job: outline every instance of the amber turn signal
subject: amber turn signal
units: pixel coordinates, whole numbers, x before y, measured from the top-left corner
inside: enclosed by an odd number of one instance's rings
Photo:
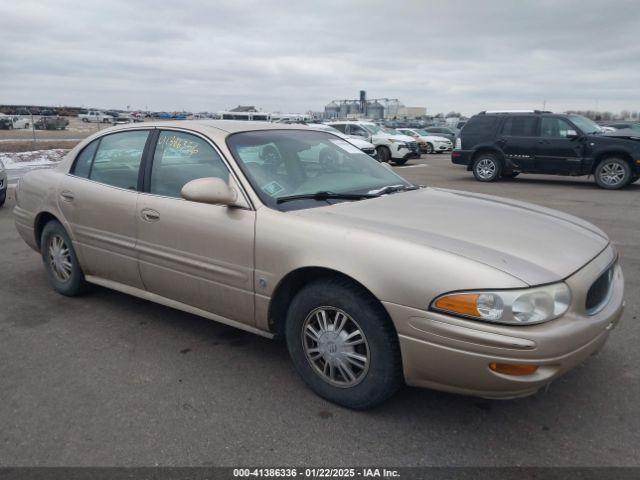
[[[455,294],[453,295],[448,295],[437,300],[434,305],[438,309],[443,311],[450,312],[473,317],[481,317],[477,309],[477,302],[480,294]]]
[[[489,364],[489,368],[494,371],[498,373],[509,375],[518,376],[530,375],[534,373],[538,370],[538,366],[536,365],[513,364],[509,364],[493,362]]]

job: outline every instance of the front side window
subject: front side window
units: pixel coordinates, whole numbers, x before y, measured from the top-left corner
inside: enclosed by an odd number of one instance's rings
[[[227,183],[229,173],[222,159],[212,146],[198,136],[180,132],[162,131],[159,136],[155,151],[152,168],[149,189],[150,193],[170,197],[180,198],[182,187],[187,183],[195,179],[213,177],[221,178]]]
[[[367,137],[368,135],[367,131],[358,125],[352,124],[350,125],[349,126],[349,133],[352,135]]]
[[[113,186],[126,189],[137,190],[139,169],[145,145],[149,132],[144,131],[130,131],[111,134],[101,138],[90,172],[89,179]]]
[[[551,117],[543,117],[541,123],[541,136],[549,138],[567,138],[569,131],[575,131],[575,128],[563,119]]]
[[[532,137],[536,135],[536,117],[530,116],[514,116],[506,118],[502,128],[502,134],[506,136],[528,137]]]
[[[338,130],[342,133],[346,133],[346,125],[344,124],[333,124],[332,127]]]
[[[295,130],[268,130],[245,132],[231,135],[227,140],[230,150],[247,176],[253,187],[264,203],[273,208],[279,208],[278,199],[295,195],[311,195],[320,192],[327,192],[335,194],[346,194],[363,195],[387,186],[411,187],[408,182],[348,142],[326,132]],[[301,208],[311,206],[307,201]],[[316,202],[319,206],[327,204],[322,202]]]

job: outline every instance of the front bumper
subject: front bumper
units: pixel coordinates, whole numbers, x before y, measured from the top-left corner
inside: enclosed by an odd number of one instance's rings
[[[614,259],[613,250],[609,248],[565,281],[571,289],[573,298],[569,311],[562,317],[546,323],[528,326],[506,326],[473,321],[390,303],[384,303],[398,331],[406,383],[410,385],[489,398],[512,398],[530,395],[559,376],[575,367],[600,349],[621,317],[624,309],[623,295],[624,281],[620,265],[615,266],[609,301],[601,311],[591,316],[586,315],[584,306],[586,293],[591,285]],[[491,362],[501,363],[538,365],[538,370],[530,375],[514,376],[498,373],[488,368]]]

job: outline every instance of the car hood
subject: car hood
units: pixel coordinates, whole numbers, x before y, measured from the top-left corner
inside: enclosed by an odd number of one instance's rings
[[[612,137],[622,139],[628,139],[638,141],[640,141],[640,131],[629,128],[624,129],[620,129],[613,132],[607,132],[603,135],[607,137]]]
[[[607,235],[592,224],[567,214],[535,205],[475,193],[428,188],[393,194],[378,198],[354,202],[344,202],[329,206],[290,212],[321,222],[328,222],[348,230],[357,229],[434,249],[446,251],[495,268],[512,276],[531,286],[560,281],[578,270],[604,250],[609,243]]]
[[[367,148],[370,149],[375,147],[374,145],[367,141],[359,137],[350,135],[344,135],[344,138],[347,140],[352,144],[361,149]]]

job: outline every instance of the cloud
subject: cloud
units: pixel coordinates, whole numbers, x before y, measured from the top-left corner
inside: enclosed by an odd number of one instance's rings
[[[76,0],[49,2],[0,0],[2,47],[0,53],[0,103],[60,104],[120,108],[127,106],[157,110],[221,110],[240,104],[253,104],[271,111],[295,111],[320,110],[333,98],[355,98],[359,89],[366,89],[370,97],[398,98],[409,106],[426,106],[429,112],[460,110],[466,113],[499,108],[539,108],[545,100],[548,108],[559,111],[571,108],[640,109],[640,44],[637,40],[640,22],[635,1],[551,1],[521,2],[490,0],[400,1],[204,1],[160,2],[151,0],[94,2]]]

